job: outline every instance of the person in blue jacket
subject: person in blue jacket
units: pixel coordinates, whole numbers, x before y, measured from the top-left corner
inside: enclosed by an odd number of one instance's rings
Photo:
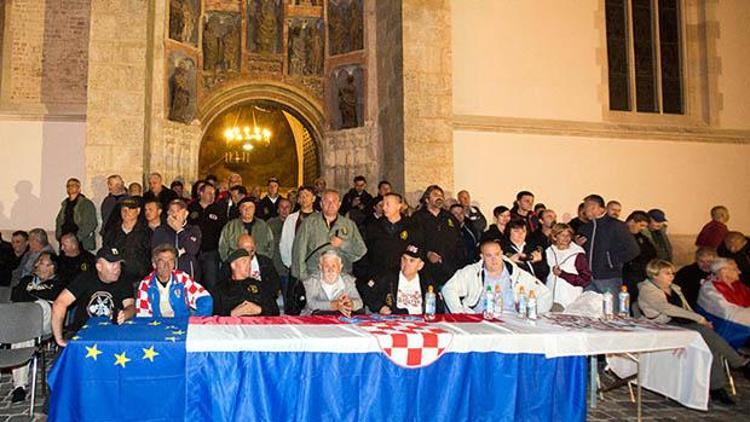
[[[152,253],[152,262],[155,270],[142,280],[137,288],[135,305],[137,317],[171,317],[208,316],[212,314],[213,308],[213,301],[209,292],[185,272],[176,269],[177,251],[171,244],[164,244],[156,246]]]

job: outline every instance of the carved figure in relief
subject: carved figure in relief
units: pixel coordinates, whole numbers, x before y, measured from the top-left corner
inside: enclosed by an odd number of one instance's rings
[[[204,70],[208,70],[213,71],[217,70],[224,55],[224,43],[219,31],[219,24],[217,20],[208,19],[203,37]]]
[[[304,29],[303,25],[293,26],[290,25],[289,32],[290,32],[289,59],[289,74],[303,75],[305,71],[306,54],[305,50]]]
[[[241,41],[240,30],[240,26],[234,25],[223,38],[225,47],[224,52],[224,58],[226,66],[226,70],[240,71],[240,59],[241,55],[240,48]]]
[[[357,95],[354,76],[350,74],[346,77],[346,83],[338,89],[338,106],[341,118],[341,127],[342,129],[358,127],[356,107],[357,99]]]
[[[360,0],[351,0],[350,9],[351,41],[350,51],[363,49],[363,11],[361,8]]]
[[[348,37],[348,28],[345,24],[342,12],[342,4],[330,2],[329,7],[328,18],[330,50],[331,55],[340,54],[346,50],[346,41]]]
[[[193,67],[192,62],[187,59],[179,62],[174,71],[170,85],[170,93],[171,100],[168,119],[173,121],[177,121],[189,124],[193,117],[190,106],[191,100],[191,90],[189,85],[190,77],[190,73]]]
[[[322,32],[316,22],[318,21],[309,21],[305,26],[304,31],[304,35],[306,50],[305,74],[312,75],[319,75],[323,69],[323,45]]]
[[[257,43],[259,52],[268,53],[275,53],[279,28],[278,27],[276,0],[260,0],[259,15],[256,22],[257,28]]]
[[[170,38],[183,43],[193,43],[193,35],[195,28],[196,10],[195,12],[192,0],[170,0],[170,10],[169,33]]]

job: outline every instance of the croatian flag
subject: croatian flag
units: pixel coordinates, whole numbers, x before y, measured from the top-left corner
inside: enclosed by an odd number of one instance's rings
[[[741,282],[735,282],[732,287],[709,278],[701,287],[697,303],[698,307],[697,311],[701,313],[713,323],[715,331],[731,345],[736,348],[744,346],[750,337],[750,306],[745,305],[750,297],[750,289]]]
[[[186,341],[187,401],[185,419],[190,420],[313,420],[317,421],[404,420],[558,420],[579,421],[585,419],[586,361],[581,357],[546,358],[544,354],[498,353],[493,351],[498,342],[489,336],[461,335],[462,326],[482,327],[481,316],[455,315],[441,316],[441,321],[428,323],[421,317],[372,315],[348,318],[337,316],[247,318],[191,317]],[[487,327],[488,334],[497,328]]]

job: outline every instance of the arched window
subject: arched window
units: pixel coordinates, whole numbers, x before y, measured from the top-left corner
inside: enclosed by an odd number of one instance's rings
[[[609,99],[609,109],[615,111],[627,111],[668,114],[685,114],[683,63],[681,4],[680,0],[606,0],[605,6]]]

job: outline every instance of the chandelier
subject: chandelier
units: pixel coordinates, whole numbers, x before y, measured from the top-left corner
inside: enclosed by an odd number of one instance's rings
[[[262,144],[266,146],[270,144],[272,134],[269,129],[259,126],[257,122],[254,108],[252,114],[252,126],[247,125],[243,126],[237,124],[240,118],[239,112],[234,125],[225,129],[224,136],[228,146],[231,148],[239,145],[243,151],[251,151],[255,146],[252,144]]]
[[[269,129],[258,125],[255,113],[257,106],[253,106],[252,113],[252,126],[239,124],[240,119],[242,112],[239,111],[233,125],[224,129],[224,136],[228,149],[225,153],[225,162],[230,163],[249,163],[250,159],[249,152],[253,150],[256,145],[268,146],[270,144],[272,133]],[[267,110],[260,109],[262,112]]]

